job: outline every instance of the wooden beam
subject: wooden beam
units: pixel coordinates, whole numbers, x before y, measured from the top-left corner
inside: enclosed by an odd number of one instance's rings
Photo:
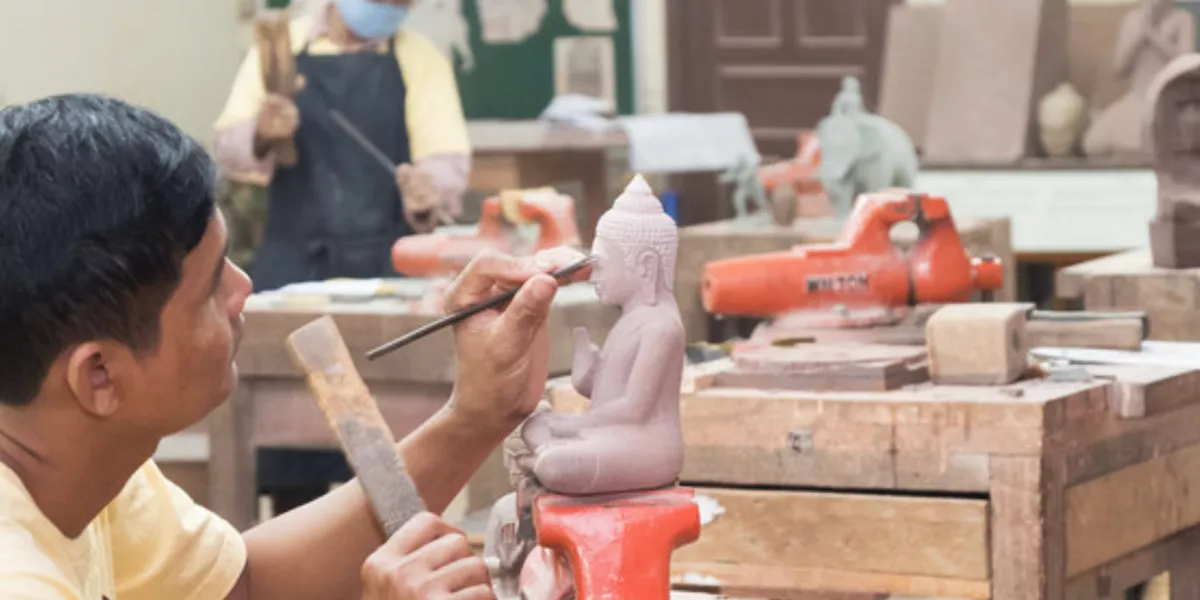
[[[1068,577],[1075,576],[1200,523],[1200,493],[1192,494],[1192,490],[1200,490],[1200,445],[1194,445],[1066,489],[1067,514],[1066,527]]]
[[[1123,600],[1124,591],[1171,570],[1172,558],[1184,555],[1191,549],[1200,547],[1200,527],[1194,527],[1169,538],[1121,557],[1116,560],[1073,577],[1067,583],[1064,600]]]
[[[989,582],[985,581],[958,580],[914,575],[794,567],[786,568],[710,563],[691,563],[672,567],[672,580],[677,587],[684,583],[690,589],[703,589],[730,595],[737,595],[758,598],[787,598],[786,594],[803,590],[824,593],[861,593],[865,590],[877,590],[882,594],[908,596],[920,598],[952,598],[964,600],[985,600],[991,598]]]
[[[1062,464],[1039,457],[1017,457],[993,456],[991,466],[992,486],[990,495],[991,523],[992,600],[1054,600],[1062,597],[1064,587],[1063,564],[1063,505],[1061,491]]]
[[[988,580],[987,527],[988,513],[986,500],[759,490],[696,488],[696,497],[705,523],[700,540],[675,551],[675,562],[681,569],[690,563],[752,565],[764,568],[878,572],[977,581]]]

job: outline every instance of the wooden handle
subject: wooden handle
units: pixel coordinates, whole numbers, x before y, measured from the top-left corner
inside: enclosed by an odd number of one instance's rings
[[[1032,319],[1025,324],[1030,347],[1073,347],[1130,350],[1139,350],[1145,337],[1144,322],[1139,318],[1113,318],[1106,319],[1071,321],[1061,321]]]
[[[255,22],[255,37],[259,55],[261,72],[265,90],[289,98],[295,97],[297,77],[290,33],[290,19],[287,12],[282,10],[271,10],[258,17]],[[278,165],[285,167],[293,167],[299,161],[294,139],[278,141],[273,147]]]
[[[308,386],[335,433],[370,502],[376,517],[388,537],[424,508],[421,497],[407,473],[391,432],[350,357],[349,352],[332,318],[323,316],[298,329],[287,337],[286,344],[293,361],[304,372]]]

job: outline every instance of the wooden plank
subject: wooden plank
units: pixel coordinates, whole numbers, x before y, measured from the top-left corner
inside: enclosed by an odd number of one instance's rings
[[[702,589],[722,593],[735,594],[758,598],[787,598],[786,594],[802,590],[818,591],[822,593],[838,593],[867,591],[923,598],[951,598],[963,600],[985,600],[991,597],[989,582],[958,580],[931,577],[859,571],[844,571],[825,569],[762,567],[713,563],[672,564],[672,581],[677,585],[684,584],[690,589]]]
[[[253,396],[255,389],[255,382],[243,380],[228,400],[214,410],[208,419],[210,442],[210,453],[208,483],[210,508],[240,531],[245,531],[257,523],[257,475],[253,436],[254,411]]]
[[[1038,457],[1011,457],[993,456],[991,465],[992,485],[990,497],[991,527],[992,600],[1055,600],[1062,597],[1065,581],[1063,575],[1063,505],[1061,493],[1061,464]]]
[[[1049,346],[1054,347],[1076,347],[1139,350],[1145,336],[1145,325],[1142,320],[1129,318],[1091,321],[1060,321],[1030,320],[1025,324],[1029,347]]]
[[[1200,523],[1200,493],[1192,494],[1191,490],[1200,490],[1200,445],[1194,445],[1066,489],[1067,515],[1066,527],[1067,543],[1067,576],[1075,576],[1121,556]]]
[[[788,448],[796,432],[811,434],[815,450],[864,450],[962,452],[985,452],[1003,454],[1035,454],[1042,449],[1044,420],[1052,404],[1065,420],[1073,404],[1081,405],[1075,410],[1106,410],[1105,382],[1050,382],[1034,380],[1003,387],[986,387],[921,385],[888,392],[815,392],[722,388],[711,388],[684,395],[681,401],[686,441],[690,447],[739,447]]]
[[[1082,298],[1084,291],[1084,286],[1092,277],[1141,272],[1152,264],[1148,250],[1132,250],[1069,266],[1059,270],[1056,274],[1055,285],[1056,296],[1063,298]]]
[[[970,164],[1013,164],[1023,157],[1038,154],[1032,128],[1039,99],[1067,77],[1066,42],[1067,0],[1009,0],[999,3],[982,0],[959,0],[946,3],[938,44],[937,59],[929,68],[935,70],[922,156],[930,162]]]
[[[1118,600],[1125,590],[1147,581],[1169,570],[1172,558],[1184,554],[1191,549],[1200,548],[1200,527],[1194,527],[1183,532],[1121,557],[1116,560],[1074,577],[1067,582],[1064,600]]]
[[[1200,322],[1194,316],[1200,305],[1200,269],[1170,269],[1153,267],[1149,251],[1141,250],[1120,254],[1072,266],[1058,272],[1056,293],[1060,296],[1081,298],[1086,310],[1145,310],[1149,320],[1148,339],[1191,341],[1200,340]]]
[[[1110,406],[1117,415],[1124,418],[1139,418],[1158,414],[1200,401],[1200,369],[1177,366],[1129,365],[1090,365],[1086,368],[1093,376],[1114,380]]]
[[[929,380],[927,352],[920,347],[856,344],[804,344],[792,347],[777,347],[771,346],[734,351],[734,367],[717,375],[715,385],[721,387],[797,390],[886,391]]]
[[[878,490],[886,489],[929,490],[952,492],[986,492],[989,486],[989,464],[987,454],[922,452],[912,451],[829,451],[755,448],[693,447],[688,448],[681,480],[688,485],[769,485]]]
[[[1148,461],[1156,457],[1200,443],[1200,429],[1194,425],[1200,421],[1200,405],[1190,405],[1180,409],[1140,419],[1121,419],[1113,415],[1097,418],[1081,419],[1070,426],[1063,435],[1051,434],[1049,442],[1052,448],[1049,452],[1064,453],[1066,457],[1065,485],[1073,485],[1089,481],[1121,469]]]
[[[703,488],[695,489],[704,524],[699,541],[676,550],[673,561],[676,571],[688,572],[692,565],[722,564],[783,571],[819,570],[878,573],[982,582],[988,581],[987,500]]]

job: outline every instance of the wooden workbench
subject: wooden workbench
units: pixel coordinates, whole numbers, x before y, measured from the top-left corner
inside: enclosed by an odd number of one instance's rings
[[[610,189],[608,155],[611,150],[627,148],[629,139],[621,128],[595,132],[571,125],[533,120],[519,121],[474,120],[468,123],[468,131],[473,150],[473,162],[469,188],[473,190],[494,190],[546,186],[578,181],[583,190],[577,215],[583,244],[590,245],[596,221],[610,205],[617,191]]]
[[[380,405],[381,411],[399,439],[433,414],[447,401],[456,375],[452,334],[448,329],[371,363],[361,357],[365,351],[435,319],[438,315],[409,313],[396,302],[382,301],[364,304],[349,303],[306,306],[247,306],[243,340],[236,360],[241,379],[236,393],[198,428],[208,432],[208,506],[241,529],[253,525],[257,513],[255,451],[259,447],[300,448],[337,448],[336,440],[287,354],[283,342],[287,334],[320,315],[333,315],[362,375]],[[617,310],[599,305],[589,286],[579,284],[562,289],[549,317],[551,334],[550,371],[555,374],[569,373],[573,346],[571,331],[576,326],[587,327],[594,339],[603,339],[618,315]],[[507,475],[497,451],[468,486],[465,510],[488,506],[508,489]]]
[[[1097,378],[1086,382],[1029,381],[1001,387],[938,386],[926,383],[887,392],[808,392],[716,387],[716,375],[731,366],[726,360],[689,368],[680,405],[687,453],[683,482],[695,488],[704,524],[700,541],[675,551],[672,569],[676,586],[747,597],[782,598],[808,592],[1005,600],[1118,600],[1123,590],[1169,570],[1172,584],[1182,589],[1200,582],[1200,371],[1187,366],[1094,367]],[[585,404],[563,380],[552,382],[551,396],[558,410],[578,410]],[[1145,400],[1143,417],[1117,416],[1134,396]]]
[[[1079,301],[1083,309],[1099,311],[1116,310],[1145,310],[1149,319],[1149,340],[1200,341],[1200,269],[1167,269],[1154,267],[1148,250],[1133,250],[1082,263],[1061,269],[1056,276],[1056,295],[1061,298]]]
[[[703,306],[700,294],[704,266],[707,262],[749,254],[785,250],[797,244],[833,242],[840,233],[840,226],[828,219],[796,221],[791,226],[763,225],[752,227],[730,221],[722,221],[681,228],[676,272],[675,293],[689,342],[708,341],[710,319]],[[1016,267],[1012,248],[1009,221],[1006,217],[975,220],[958,220],[958,229],[967,251],[975,256],[993,254],[1003,262],[1005,286],[996,296],[996,301],[1014,301],[1016,297]],[[896,229],[896,239],[903,248],[915,242],[915,230]]]

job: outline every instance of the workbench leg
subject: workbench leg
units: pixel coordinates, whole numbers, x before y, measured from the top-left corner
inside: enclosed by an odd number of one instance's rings
[[[253,442],[253,397],[254,383],[242,382],[229,400],[217,408],[210,417],[210,430],[209,491],[213,511],[231,523],[241,532],[257,524],[257,485],[256,458]]]
[[[1200,544],[1189,544],[1172,547],[1169,559],[1169,569],[1168,584],[1170,592],[1170,600],[1200,600]]]
[[[1061,461],[1039,457],[992,456],[990,466],[990,508],[992,600],[1058,600],[1064,597],[1065,577],[1065,511],[1063,499],[1064,470]]]

